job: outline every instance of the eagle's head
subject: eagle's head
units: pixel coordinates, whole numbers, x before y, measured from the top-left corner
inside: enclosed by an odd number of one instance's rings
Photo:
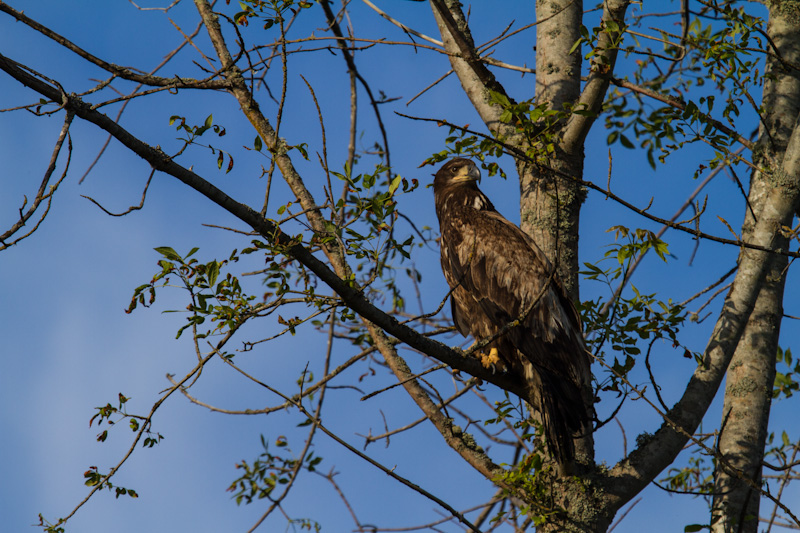
[[[463,158],[455,158],[443,165],[435,175],[434,182],[434,193],[453,186],[468,185],[472,187],[476,187],[476,183],[480,181],[481,176],[480,171],[473,161]]]
[[[435,175],[433,186],[437,214],[441,220],[445,213],[455,206],[463,206],[478,210],[495,210],[489,199],[479,190],[477,185],[481,176],[479,169],[473,161],[463,158],[455,158],[443,165]]]

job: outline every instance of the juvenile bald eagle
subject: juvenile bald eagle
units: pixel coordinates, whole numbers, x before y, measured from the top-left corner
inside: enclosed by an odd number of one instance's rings
[[[445,164],[435,175],[433,187],[441,237],[441,264],[446,279],[451,288],[451,306],[454,323],[461,334],[481,340],[500,335],[485,347],[481,359],[485,366],[514,373],[524,379],[528,395],[525,399],[541,416],[545,439],[550,452],[560,465],[572,465],[574,458],[573,437],[589,430],[589,416],[581,395],[581,386],[590,381],[590,356],[585,348],[579,316],[545,255],[528,235],[496,211],[492,203],[479,189],[480,171],[472,161],[457,157]],[[515,320],[521,322],[513,328],[507,326]]]

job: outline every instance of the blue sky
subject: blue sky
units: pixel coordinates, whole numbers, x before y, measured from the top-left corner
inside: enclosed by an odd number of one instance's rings
[[[58,192],[47,219],[33,236],[0,255],[3,313],[0,328],[4,346],[0,382],[0,447],[6,460],[0,463],[0,513],[11,531],[27,531],[40,512],[52,520],[70,511],[86,495],[82,474],[92,464],[106,472],[128,449],[131,432],[116,426],[108,443],[96,443],[97,427],[87,427],[94,408],[126,394],[131,412],[145,412],[169,384],[164,374],[184,375],[196,358],[186,338],[174,340],[184,317],[160,311],[186,307],[180,291],[161,291],[155,308],[124,314],[134,288],[148,281],[157,270],[155,246],[171,246],[183,253],[198,245],[200,259],[223,258],[249,240],[202,224],[242,227],[232,217],[168,176],[155,175],[144,209],[122,218],[108,217],[80,195],[92,196],[113,212],[138,203],[149,170],[146,164],[114,142],[82,185],[77,182],[106,139],[94,126],[77,121],[72,130],[73,154],[70,173]],[[285,434],[298,452],[306,431],[292,414],[240,418],[212,413],[175,396],[157,413],[155,428],[167,437],[157,448],[137,451],[114,482],[138,491],[138,500],[99,493],[70,521],[67,531],[246,531],[267,507],[262,502],[238,508],[225,490],[238,475],[234,463],[260,454],[259,434],[271,441]],[[449,120],[479,128],[480,121],[452,75],[407,107],[406,102],[449,68],[444,55],[403,47],[386,47],[358,53],[358,65],[374,90],[402,100],[381,106],[389,135],[395,173],[429,183],[432,167],[417,168],[427,156],[444,148],[445,129],[399,117],[393,111]],[[221,174],[207,149],[194,147],[181,161],[239,200],[260,207],[265,181],[259,178],[265,158],[240,149],[256,136],[229,95],[182,92],[133,101],[121,123],[144,140],[172,152],[180,146],[168,117],[182,115],[199,124],[210,114],[229,131],[227,137],[202,139],[236,154],[235,171]],[[162,12],[140,12],[125,1],[91,9],[45,0],[25,7],[27,14],[106,60],[150,70],[181,39]],[[341,169],[347,144],[347,79],[342,58],[323,52],[295,55],[290,63],[288,97],[281,133],[291,143],[308,142],[311,162],[295,161],[312,193],[320,194],[324,178],[313,154],[321,149],[316,110],[300,74],[314,87],[325,118],[329,162]],[[494,491],[424,425],[366,449],[369,454],[460,509],[479,503]],[[362,522],[402,528],[435,518],[440,510],[321,435],[317,444],[323,474],[332,468]],[[32,197],[45,168],[64,116],[41,118],[19,111],[0,115],[0,162],[0,224],[11,225],[24,196]],[[692,146],[652,172],[642,154],[613,145],[612,190],[642,207],[653,197],[651,211],[668,219],[698,183],[690,177],[706,153]],[[633,283],[641,290],[681,302],[731,268],[737,250],[703,241],[691,266],[687,264],[695,243],[688,236],[666,233],[672,256],[667,264],[648,256]],[[68,91],[86,91],[103,74],[6,15],[0,17],[0,52],[60,81]],[[356,392],[339,392],[326,403],[322,421],[359,448],[364,441],[358,435],[382,432],[384,415],[391,427],[402,426],[420,416],[403,392],[395,390],[363,403]],[[237,359],[244,368],[283,386],[287,393],[307,363],[318,369],[326,339],[309,333],[279,340]],[[667,496],[652,486],[615,531],[638,531],[655,523],[666,532],[708,520],[702,500]],[[612,239],[604,230],[618,223],[657,231],[658,227],[591,191],[582,212],[581,261],[599,261]],[[291,516],[317,519],[326,531],[350,531],[353,523],[327,480],[305,475],[284,507]],[[207,403],[230,409],[258,408],[279,402],[214,361],[192,392]],[[653,356],[666,402],[677,399],[694,365],[664,343]],[[487,41],[516,17],[516,27],[533,20],[530,4],[510,15],[479,1],[472,9],[476,42]],[[435,248],[423,247],[415,249],[412,262],[424,273],[423,306],[429,312],[447,292]],[[709,210],[739,227],[744,205],[734,183],[721,174],[707,188]],[[605,185],[608,173],[607,133],[598,122],[586,147],[586,178]],[[360,2],[351,3],[351,18],[357,34],[406,40],[405,36]],[[437,36],[428,6],[413,2],[381,2],[382,8],[421,32]],[[483,188],[509,220],[518,221],[518,185],[511,179],[484,179]],[[431,190],[423,187],[400,199],[400,207],[420,226],[436,227]],[[636,435],[661,423],[642,402],[630,402],[621,414],[630,449]],[[598,458],[613,464],[623,454],[619,427],[610,423],[597,434]],[[496,51],[507,62],[532,64],[534,33],[530,30]],[[39,99],[4,74],[0,78],[1,108]],[[497,72],[511,95],[521,100],[532,96],[533,78],[506,71]],[[376,138],[376,125],[361,91],[360,148],[368,149]],[[680,334],[683,343],[700,352],[708,337],[713,318]],[[187,50],[162,73],[195,75],[196,52]],[[192,4],[183,2],[168,15],[188,32],[197,24]],[[306,35],[325,24],[317,7],[298,20],[295,36]],[[278,325],[263,321],[243,331],[244,338],[257,339],[278,331]],[[783,323],[781,346],[791,346],[799,332],[794,320]],[[790,419],[793,399],[776,404],[776,427]],[[289,200],[287,188],[277,179],[270,211]],[[714,235],[729,236],[713,215],[704,218],[701,228]],[[785,313],[800,315],[792,299],[798,285],[790,274]],[[361,384],[366,393],[391,382],[379,368],[377,377]],[[259,268],[253,256],[232,267],[237,274]],[[584,300],[604,291],[597,283],[582,282]],[[276,515],[261,530],[285,530],[285,518]],[[262,92],[261,106],[273,118],[277,106]],[[338,347],[334,364],[354,354],[350,346]],[[268,82],[274,94],[279,94],[279,75],[271,73]],[[714,426],[720,418],[718,404],[706,418]],[[203,32],[196,41],[206,53],[212,51]],[[744,118],[741,131],[750,132],[756,123]],[[257,294],[260,280],[250,278],[247,285]],[[800,497],[795,489],[784,500],[790,505]],[[356,383],[361,367],[346,376]],[[420,360],[409,354],[409,362],[419,368]],[[624,71],[635,59],[622,59]],[[610,398],[600,409],[613,408]],[[487,386],[489,397],[501,397]],[[104,110],[114,116],[117,105]]]

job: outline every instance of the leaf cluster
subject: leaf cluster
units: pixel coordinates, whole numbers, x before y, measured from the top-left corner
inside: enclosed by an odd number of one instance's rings
[[[105,488],[109,490],[114,490],[115,494],[115,498],[126,495],[132,498],[138,498],[138,494],[135,490],[114,485],[109,481],[107,480],[108,474],[101,474],[96,466],[90,466],[87,471],[84,472],[85,484],[87,486],[93,487],[99,485],[101,489]]]
[[[607,311],[607,299],[602,297],[582,302],[580,310],[585,329],[588,347],[601,360],[606,360],[605,347],[609,342],[615,356],[608,370],[608,377],[600,389],[620,393],[627,390],[623,382],[634,367],[642,351],[641,343],[647,343],[647,357],[655,341],[662,339],[669,340],[674,348],[682,346],[677,335],[689,316],[684,307],[669,300],[663,302],[655,293],[644,294],[631,284],[632,296],[619,295]],[[646,252],[653,250],[665,263],[669,254],[668,245],[649,230],[639,229],[632,230],[623,226],[614,226],[607,231],[615,233],[615,242],[609,246],[604,259],[614,261],[615,265],[605,269],[596,264],[584,263],[585,270],[579,272],[587,279],[606,284],[613,293],[613,283],[623,280],[634,262]],[[687,349],[683,348],[684,357],[699,357]]]
[[[773,396],[774,399],[792,397],[793,393],[800,390],[800,384],[797,380],[797,376],[800,376],[800,361],[794,361],[790,348],[783,349],[779,346],[777,350],[776,361],[779,370],[777,370],[774,383]],[[779,371],[783,367],[787,369],[783,371]]]
[[[91,417],[89,425],[91,427],[96,420],[99,427],[104,421],[107,425],[112,426],[123,420],[128,420],[131,431],[135,433],[139,431],[141,422],[145,424],[147,436],[143,442],[143,447],[150,448],[160,443],[164,437],[159,433],[153,433],[149,428],[149,419],[144,416],[131,414],[127,412],[126,405],[130,398],[118,393],[118,404],[116,407],[109,403],[104,406],[95,408],[98,411]],[[105,442],[110,434],[107,428],[97,435],[97,442]]]
[[[194,247],[184,258],[170,247],[159,247],[154,249],[165,258],[157,261],[161,269],[150,282],[136,288],[126,313],[131,313],[139,304],[147,308],[155,302],[157,288],[167,286],[170,281],[170,276],[176,276],[191,296],[191,304],[185,309],[189,314],[186,324],[179,329],[176,338],[180,337],[187,328],[195,328],[209,319],[215,326],[206,331],[195,334],[197,338],[204,338],[213,334],[221,334],[236,328],[245,320],[256,313],[255,297],[244,292],[237,278],[228,272],[220,279],[221,270],[227,263],[238,260],[239,256],[236,250],[231,253],[229,258],[221,262],[213,260],[204,264],[192,257],[199,249]]]
[[[261,444],[264,450],[251,464],[244,460],[237,464],[236,468],[243,471],[242,475],[231,483],[227,490],[234,493],[233,497],[237,504],[249,504],[257,500],[268,498],[272,492],[277,486],[289,483],[292,473],[296,469],[298,460],[296,457],[292,457],[287,438],[283,436],[277,437],[273,443],[284,455],[269,452],[269,442],[261,435]],[[323,458],[315,455],[310,451],[303,459],[302,468],[313,473]]]
[[[213,114],[209,114],[202,125],[188,125],[185,117],[174,115],[170,117],[169,124],[172,125],[178,120],[180,121],[176,127],[177,131],[183,131],[188,135],[184,138],[178,138],[185,143],[177,155],[179,155],[190,145],[206,146],[216,158],[216,163],[219,170],[221,170],[225,160],[225,156],[229,157],[225,173],[230,173],[234,167],[234,157],[228,152],[210,145],[203,145],[197,142],[197,139],[203,136],[207,131],[212,130],[220,137],[225,136],[227,132],[223,126],[213,124]]]
[[[238,2],[241,10],[232,17],[235,23],[241,26],[249,26],[251,18],[263,21],[263,29],[267,30],[280,23],[284,20],[287,12],[295,16],[302,10],[312,7],[314,3],[310,1],[280,0],[246,0]],[[230,0],[226,0],[226,4],[230,4]]]

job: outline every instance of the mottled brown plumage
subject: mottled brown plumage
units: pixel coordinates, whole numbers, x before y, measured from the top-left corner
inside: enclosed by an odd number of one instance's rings
[[[494,336],[510,323],[519,319],[520,323],[493,340],[484,350],[498,356],[496,370],[513,372],[524,378],[528,392],[527,402],[540,413],[548,448],[560,465],[570,465],[574,459],[573,437],[589,429],[589,417],[581,395],[581,386],[590,381],[590,357],[585,348],[579,317],[547,258],[528,235],[497,212],[491,202],[477,187],[481,172],[471,160],[456,158],[445,164],[435,175],[434,186],[435,203],[441,231],[441,264],[446,279],[452,289],[451,300],[453,319],[458,330],[465,336],[471,335],[479,341]]]

